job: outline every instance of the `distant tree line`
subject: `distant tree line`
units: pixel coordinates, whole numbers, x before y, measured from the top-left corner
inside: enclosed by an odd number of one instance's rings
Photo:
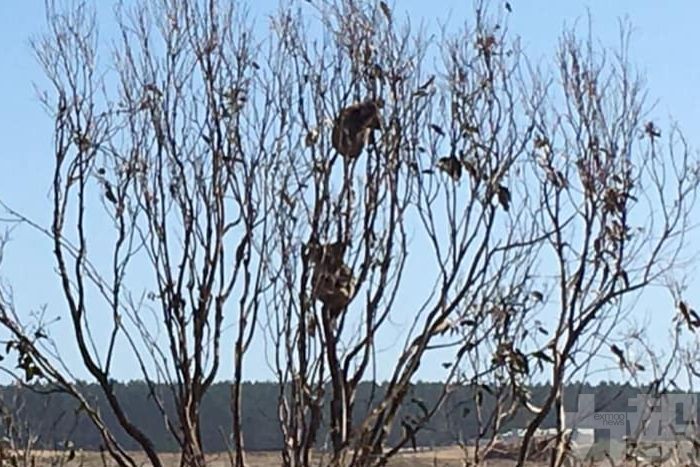
[[[21,437],[37,437],[39,445],[45,448],[60,448],[70,441],[77,448],[88,450],[99,450],[101,446],[100,434],[72,398],[64,394],[52,392],[49,386],[37,385],[31,388],[4,385],[1,389],[5,432],[12,427]],[[473,418],[479,402],[482,416],[486,417],[493,412],[493,400],[490,387],[454,387],[442,408],[436,413],[427,429],[416,434],[416,446],[440,446],[466,442],[479,435]],[[245,445],[248,450],[280,450],[283,442],[277,415],[278,384],[269,382],[250,382],[244,384],[242,397],[244,420]],[[154,441],[159,451],[176,451],[178,446],[166,428],[167,422],[149,401],[151,391],[143,381],[134,381],[126,383],[114,383],[115,391],[133,423],[138,424]],[[203,443],[207,452],[219,452],[227,449],[231,432],[230,383],[217,383],[206,395],[202,409]],[[598,411],[630,411],[627,401],[646,390],[628,384],[604,383],[594,386],[584,384],[570,385],[565,390],[565,411],[576,411],[578,394],[594,394]],[[400,420],[408,420],[418,415],[438,398],[443,387],[441,383],[422,382],[413,386],[401,409]],[[102,394],[94,384],[83,386],[85,392],[107,419],[110,429],[114,431],[127,449],[137,449],[137,445],[121,430],[116,420],[111,417]],[[386,385],[363,383],[360,387],[355,416],[363,417],[382,398]],[[501,431],[527,426],[530,415],[523,409]],[[542,401],[550,389],[548,385],[537,385],[530,388],[533,401]],[[321,448],[328,439],[327,424],[323,422],[318,444]],[[169,420],[176,419],[175,407],[170,400],[166,400]],[[396,441],[402,434],[400,424],[389,436],[389,444]],[[555,427],[553,410],[544,421],[542,428]]]

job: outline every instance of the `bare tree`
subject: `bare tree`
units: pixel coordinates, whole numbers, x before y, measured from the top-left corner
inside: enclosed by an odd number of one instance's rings
[[[698,189],[698,163],[680,132],[674,128],[663,134],[656,123],[649,119],[643,79],[634,73],[628,57],[629,34],[623,26],[619,50],[600,50],[594,46],[592,36],[582,43],[573,30],[563,33],[557,57],[560,74],[558,82],[542,83],[531,100],[531,111],[536,117],[536,137],[532,144],[531,175],[538,189],[538,209],[530,213],[544,230],[551,231],[542,254],[542,261],[552,264],[551,293],[547,297],[556,311],[551,340],[543,350],[549,357],[551,391],[541,407],[535,408],[520,451],[519,462],[523,462],[530,447],[530,439],[548,412],[554,407],[559,430],[557,451],[551,465],[561,465],[565,454],[563,390],[568,376],[584,376],[594,355],[607,354],[622,368],[633,375],[646,370],[643,364],[629,357],[621,344],[612,340],[639,294],[651,286],[662,286],[687,263],[687,234],[692,227],[691,215]]]
[[[268,148],[265,103],[250,109],[246,97],[256,91],[254,48],[245,18],[235,5],[222,2],[159,2],[117,7],[117,32],[111,52],[99,40],[95,13],[85,5],[65,8],[49,0],[46,5],[48,32],[32,44],[52,88],[41,100],[55,122],[52,193],[53,211],[51,227],[44,228],[13,212],[17,220],[36,226],[52,240],[55,264],[82,364],[101,389],[121,427],[141,447],[155,467],[163,464],[150,436],[130,421],[130,416],[115,393],[112,381],[116,355],[127,351],[150,388],[150,394],[182,452],[181,465],[205,465],[199,409],[204,395],[219,373],[224,325],[236,323],[233,396],[234,444],[237,465],[243,465],[240,404],[243,357],[251,339],[258,310],[263,262],[255,260],[257,252],[265,252],[267,199],[260,197],[262,178],[257,176]],[[106,428],[104,417],[83,397],[57,346],[44,326],[29,328],[7,302],[3,302],[0,321],[9,332],[29,377],[39,376],[76,397],[101,432],[105,447],[117,464],[135,466],[135,460]],[[174,420],[166,408],[166,400],[174,400]]]
[[[278,209],[274,210],[276,255],[269,258],[271,277],[268,335],[274,345],[273,363],[280,383],[280,414],[285,440],[285,465],[308,465],[328,403],[328,426],[332,450],[329,462],[334,465],[381,465],[408,443],[416,444],[416,436],[461,378],[461,360],[498,351],[509,369],[500,376],[520,378],[528,359],[516,347],[530,310],[538,302],[529,298],[537,250],[548,234],[539,230],[525,207],[531,202],[523,182],[515,175],[526,162],[535,124],[524,118],[514,74],[520,61],[517,44],[505,44],[503,33],[479,11],[476,27],[443,39],[444,69],[431,70],[423,64],[433,44],[394,17],[388,7],[329,1],[316,9],[331,40],[316,48],[300,17],[288,11],[279,12],[275,30],[280,48],[271,53],[280,77],[271,84],[281,99],[279,118],[289,136],[279,159]],[[376,347],[390,323],[390,314],[399,312],[409,319],[404,346],[395,362],[387,385],[372,398],[363,417],[356,419],[356,397],[359,381],[376,379]],[[432,406],[410,395],[420,365],[437,350],[450,351],[442,397]],[[400,303],[405,275],[412,245],[425,251],[431,264],[420,265],[423,280],[435,286],[418,302]],[[395,427],[401,427],[400,441],[385,451],[384,446]],[[504,365],[490,363],[478,373],[489,373]],[[412,241],[407,231],[422,227]],[[464,36],[474,38],[477,44],[465,43]],[[409,404],[412,414],[400,410]]]

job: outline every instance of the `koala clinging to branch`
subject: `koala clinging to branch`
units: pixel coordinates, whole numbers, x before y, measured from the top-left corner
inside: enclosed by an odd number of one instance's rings
[[[348,305],[353,296],[355,287],[355,279],[352,274],[352,270],[342,261],[347,246],[341,242],[323,245],[313,241],[305,246],[304,253],[313,266],[312,281],[312,296],[328,306],[335,314]]]
[[[344,108],[335,120],[332,132],[332,143],[334,148],[345,157],[354,158],[359,156],[368,140],[368,138],[372,130],[381,128],[381,123],[379,111],[383,106],[382,100],[368,100],[363,102],[354,104]]]

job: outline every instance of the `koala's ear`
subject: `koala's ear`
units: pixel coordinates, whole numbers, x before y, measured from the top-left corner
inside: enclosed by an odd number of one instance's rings
[[[321,253],[321,248],[319,243],[314,239],[310,239],[307,243],[302,245],[302,249],[301,253],[303,258],[311,262],[316,262],[320,259]]]
[[[378,104],[374,101],[368,101],[358,105],[356,112],[358,129],[366,130],[381,129],[381,121]]]
[[[360,104],[358,104],[356,112],[359,124],[361,128],[378,128],[379,116],[379,110],[380,108],[377,101],[370,100]]]
[[[328,245],[327,248],[328,254],[334,262],[342,262],[345,255],[346,249],[346,245],[342,242],[339,241]]]

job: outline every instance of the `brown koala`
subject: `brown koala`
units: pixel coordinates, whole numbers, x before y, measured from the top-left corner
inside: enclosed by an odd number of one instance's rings
[[[368,138],[373,130],[381,128],[381,123],[379,111],[382,106],[381,100],[369,100],[364,102],[354,104],[342,109],[334,123],[332,134],[332,143],[334,148],[341,154],[346,157],[354,158],[359,156],[367,142]]]
[[[313,241],[305,246],[305,253],[309,261],[313,265],[312,282],[312,296],[336,312],[345,307],[350,301],[354,293],[355,281],[351,269],[343,262],[346,246],[342,241],[329,244],[323,244]]]
[[[313,291],[312,296],[320,301],[332,310],[336,312],[344,308],[350,301],[354,293],[355,285],[355,280],[349,267],[342,263],[337,269],[331,270],[317,266],[314,271],[313,278]]]

